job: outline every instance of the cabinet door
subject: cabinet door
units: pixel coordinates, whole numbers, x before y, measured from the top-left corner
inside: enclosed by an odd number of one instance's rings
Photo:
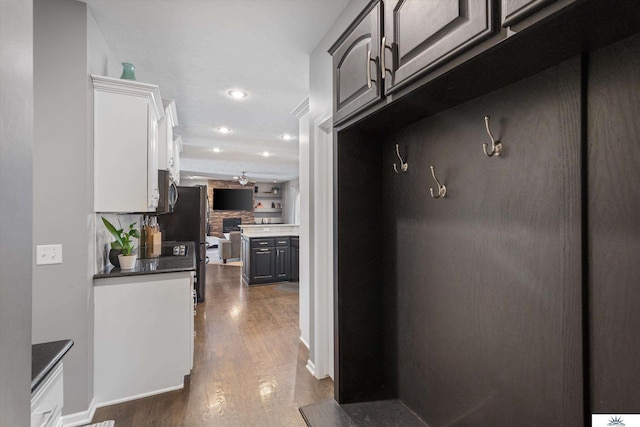
[[[251,274],[250,283],[266,283],[274,280],[275,272],[275,252],[274,248],[260,248],[251,250]]]
[[[291,241],[290,266],[290,273],[289,280],[294,281],[299,281],[299,242],[298,238],[292,238]]]
[[[158,119],[150,105],[148,108],[149,117],[148,124],[149,126],[147,150],[148,148],[147,159],[147,186],[147,210],[155,210],[158,206],[160,193],[159,193],[158,170]]]
[[[477,44],[494,32],[492,0],[390,0],[385,5],[384,17],[385,53],[385,67],[388,71],[385,76],[385,92],[391,93]]]
[[[276,271],[275,278],[280,281],[284,281],[289,279],[290,262],[290,249],[287,245],[282,247],[276,247]]]
[[[381,5],[377,2],[370,11],[365,11],[355,23],[353,28],[349,29],[347,35],[341,38],[329,51],[333,55],[334,83],[334,122],[335,124],[381,99],[382,93],[378,56],[380,39],[379,32]]]
[[[556,0],[502,0],[502,26],[505,27],[512,25],[520,21],[526,17],[550,3],[554,2]]]

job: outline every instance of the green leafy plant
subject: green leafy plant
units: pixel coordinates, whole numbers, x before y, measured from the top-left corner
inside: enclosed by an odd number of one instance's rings
[[[115,241],[111,243],[111,249],[122,250],[122,255],[128,256],[132,254],[133,248],[133,242],[130,237],[140,238],[140,233],[138,229],[134,228],[136,222],[129,225],[129,229],[126,233],[123,228],[118,229],[106,219],[102,216],[102,220],[107,230],[115,237]]]

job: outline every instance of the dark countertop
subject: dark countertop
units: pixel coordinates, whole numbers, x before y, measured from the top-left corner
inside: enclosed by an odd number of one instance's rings
[[[173,241],[161,243],[163,248],[168,248],[177,245],[187,245],[187,256],[177,256],[169,255],[152,258],[138,258],[134,269],[128,270],[122,270],[111,265],[107,267],[99,273],[92,276],[95,279],[152,274],[188,271],[193,271],[196,269],[195,242],[178,242]]]
[[[59,341],[50,342],[32,345],[32,372],[31,393],[35,390],[74,344],[73,340],[63,340]]]

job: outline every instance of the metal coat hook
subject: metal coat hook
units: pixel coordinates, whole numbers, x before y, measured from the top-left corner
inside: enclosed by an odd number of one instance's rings
[[[408,169],[408,163],[405,163],[399,153],[399,147],[397,143],[396,145],[396,150],[397,156],[400,160],[400,170],[402,170],[402,172],[406,172]],[[399,173],[399,172],[395,162],[393,166],[394,167],[394,171],[397,173]]]
[[[491,140],[491,150],[489,153],[487,150],[488,144],[483,142],[483,151],[485,155],[489,157],[498,156],[501,154],[502,146],[501,142],[495,140],[492,134],[489,126],[490,116],[485,116],[485,120],[486,130]]]
[[[432,197],[438,199],[436,198],[444,197],[446,194],[446,186],[441,184],[440,183],[436,177],[435,173],[435,169],[433,165],[430,166],[432,176],[433,178],[436,182],[438,186],[438,193],[437,197],[434,193],[434,189],[430,187],[430,192]]]

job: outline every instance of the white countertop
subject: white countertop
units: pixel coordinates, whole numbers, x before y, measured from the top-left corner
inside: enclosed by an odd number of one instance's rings
[[[240,225],[244,236],[251,238],[256,237],[266,237],[289,236],[299,236],[299,225],[295,224],[259,224],[255,225]]]

